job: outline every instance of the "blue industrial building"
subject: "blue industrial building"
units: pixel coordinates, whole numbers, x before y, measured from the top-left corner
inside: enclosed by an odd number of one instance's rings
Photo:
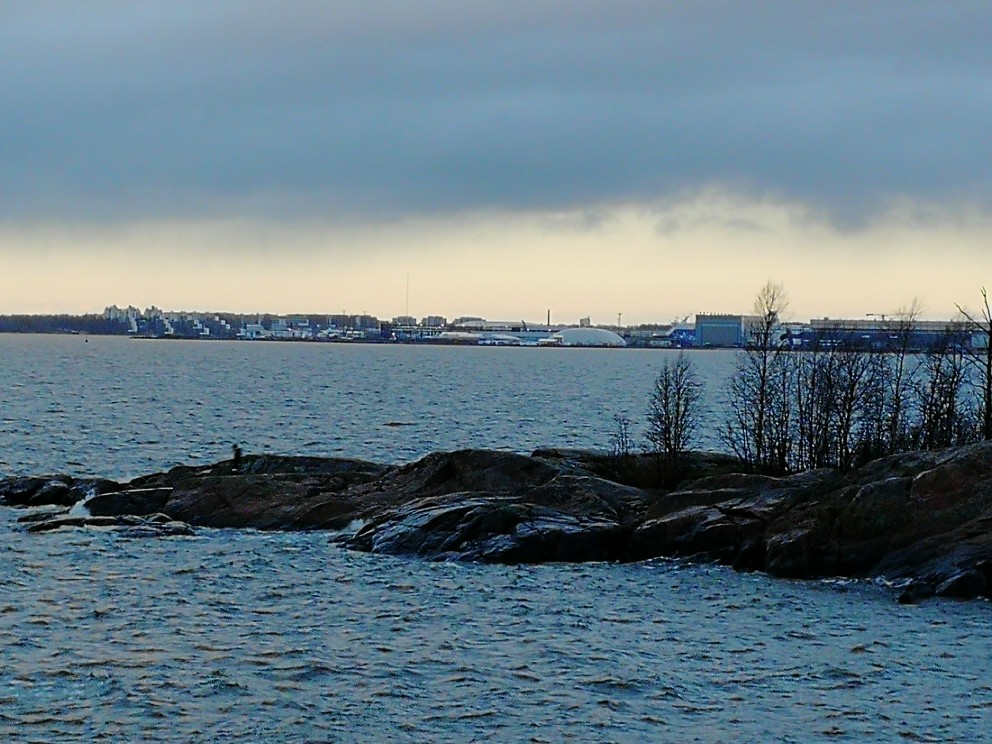
[[[915,321],[911,323],[897,320],[824,319],[813,319],[801,333],[799,347],[805,349],[841,348],[889,352],[894,351],[924,352],[933,350],[978,348],[985,342],[983,334],[976,334],[964,324],[948,321]]]

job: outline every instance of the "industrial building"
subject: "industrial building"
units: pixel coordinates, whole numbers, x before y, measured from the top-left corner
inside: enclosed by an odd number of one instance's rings
[[[745,328],[746,316],[738,314],[697,314],[695,318],[695,330],[694,347],[738,347],[743,345],[745,340]]]
[[[981,348],[986,341],[985,334],[976,333],[965,324],[952,321],[934,321],[918,320],[910,322],[897,319],[839,319],[824,318],[811,320],[808,326],[802,331],[800,347],[806,349],[839,347],[881,351],[907,351],[920,352],[948,348],[972,349]]]

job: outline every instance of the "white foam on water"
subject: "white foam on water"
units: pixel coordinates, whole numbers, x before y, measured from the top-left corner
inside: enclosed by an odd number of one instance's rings
[[[95,490],[96,489],[92,488],[87,492],[86,496],[75,503],[68,512],[68,516],[77,517],[88,517],[92,515],[86,504],[87,501],[97,494]]]
[[[366,520],[356,518],[351,521],[341,532],[353,535],[357,534],[366,524]]]

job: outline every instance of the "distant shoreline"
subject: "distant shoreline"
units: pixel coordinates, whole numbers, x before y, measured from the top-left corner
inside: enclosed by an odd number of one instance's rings
[[[210,336],[151,335],[143,334],[100,333],[70,330],[46,331],[26,330],[22,331],[0,330],[0,335],[17,336],[37,335],[42,336],[70,336],[112,338],[147,341],[240,342],[257,343],[286,343],[354,345],[403,346],[433,346],[456,347],[569,349],[611,349],[616,350],[645,349],[665,351],[682,350],[683,347],[668,347],[632,344],[628,341],[627,346],[612,346],[521,343],[517,344],[499,343],[489,343],[484,340],[474,342],[470,341],[437,339],[428,337],[415,339],[353,338],[225,338]],[[727,350],[735,347],[684,347],[685,350]]]

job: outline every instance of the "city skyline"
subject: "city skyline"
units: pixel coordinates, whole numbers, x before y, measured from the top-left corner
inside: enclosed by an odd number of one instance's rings
[[[944,318],[977,301],[980,286],[992,284],[992,182],[984,124],[992,107],[992,50],[987,43],[988,13],[974,2],[848,2],[799,6],[782,0],[755,6],[716,0],[687,3],[509,2],[488,9],[437,0],[416,7],[392,0],[373,9],[354,3],[227,1],[200,7],[154,4],[125,10],[108,0],[74,6],[45,0],[0,10],[0,39],[12,60],[0,82],[6,109],[0,136],[0,313],[89,312],[113,302],[245,312],[354,312],[543,317],[547,309],[562,318],[656,322],[699,312],[742,312],[769,278],[786,286],[793,317],[885,315],[920,298],[925,317]]]

